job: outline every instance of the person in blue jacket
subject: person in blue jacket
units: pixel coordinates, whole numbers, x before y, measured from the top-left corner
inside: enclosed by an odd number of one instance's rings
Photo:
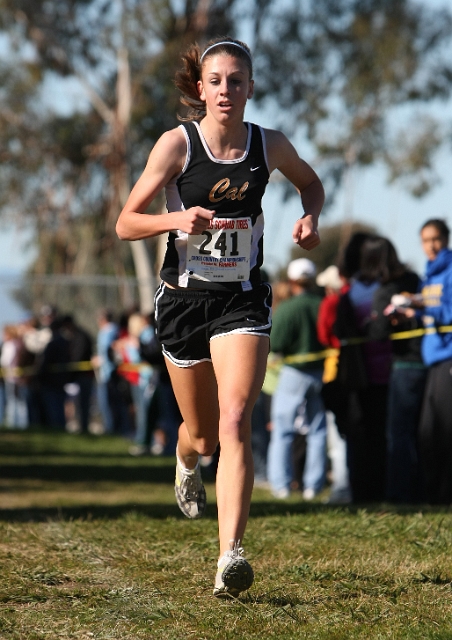
[[[422,340],[422,355],[424,363],[429,367],[419,429],[419,440],[426,499],[431,504],[452,504],[452,332],[444,329],[452,324],[452,251],[448,247],[450,231],[446,223],[439,219],[432,219],[423,224],[420,232],[423,249],[428,259],[425,278],[423,283],[421,304],[424,325],[427,331]]]

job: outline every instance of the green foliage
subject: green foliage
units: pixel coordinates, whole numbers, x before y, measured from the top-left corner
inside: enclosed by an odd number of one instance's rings
[[[388,166],[390,180],[402,181],[417,197],[427,192],[436,182],[434,161],[437,148],[450,136],[450,125],[423,116],[422,107],[449,97],[452,84],[452,15],[449,10],[436,10],[412,0],[314,0],[298,1],[254,0],[244,6],[242,0],[211,0],[207,2],[164,0],[58,0],[0,0],[0,34],[5,52],[0,63],[0,215],[32,228],[39,253],[31,273],[133,275],[134,268],[128,247],[117,239],[114,227],[125,197],[143,168],[152,145],[163,131],[176,125],[180,100],[172,82],[182,52],[189,42],[203,42],[217,34],[236,34],[249,24],[254,37],[256,93],[258,103],[275,113],[274,121],[293,137],[298,133],[307,135],[318,157],[318,165],[330,204],[345,172],[382,161]],[[65,101],[66,86],[78,92],[79,101],[62,115],[47,93],[51,89]],[[415,103],[421,111],[408,123],[404,109]],[[151,212],[158,212],[163,205],[159,200]]]
[[[0,0],[0,25],[8,53],[0,70],[3,88],[0,94],[0,149],[4,149],[0,174],[0,213],[33,229],[39,255],[30,270],[31,275],[56,274],[113,274],[120,277],[135,274],[129,246],[118,239],[115,232],[115,223],[133,182],[141,172],[153,143],[163,131],[177,124],[178,95],[172,82],[182,51],[188,43],[206,38],[217,29],[226,32],[231,30],[230,9],[234,1],[214,1],[205,6],[190,2],[175,3],[170,0],[124,0],[116,4],[105,0],[62,0],[58,3]],[[61,95],[55,106],[45,95],[49,88],[56,93],[57,86],[77,88],[82,98],[71,110],[70,99]],[[43,301],[43,288],[37,285],[19,295],[22,300],[32,298],[38,307]],[[83,297],[91,315],[99,303],[89,294]],[[124,307],[131,302],[118,286],[119,306]],[[150,211],[161,210],[162,203],[159,199]],[[72,301],[64,293],[59,305]],[[70,115],[59,115],[62,104]],[[47,290],[46,297],[54,302],[52,291]]]
[[[316,149],[327,189],[331,193],[350,167],[367,166],[379,161],[385,162],[390,170],[390,180],[401,180],[414,196],[421,196],[435,184],[436,178],[432,161],[436,150],[447,139],[450,123],[444,123],[442,136],[432,129],[432,123],[417,115],[408,121],[400,107],[411,104],[421,105],[449,98],[452,87],[452,13],[446,9],[433,9],[426,3],[403,0],[317,0],[313,2],[288,3],[287,8],[276,10],[272,3],[268,3],[256,22],[257,40],[257,100],[267,105],[279,105],[274,111],[279,124],[290,132],[301,127]]]

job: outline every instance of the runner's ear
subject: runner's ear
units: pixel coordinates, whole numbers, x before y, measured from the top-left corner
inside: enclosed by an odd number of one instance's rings
[[[205,101],[205,94],[203,84],[201,80],[197,82],[197,87],[200,99],[200,100]]]

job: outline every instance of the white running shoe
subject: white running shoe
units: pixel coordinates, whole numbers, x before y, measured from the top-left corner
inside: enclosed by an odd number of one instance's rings
[[[307,501],[309,501],[313,500],[316,494],[314,489],[310,488],[306,488],[303,492],[303,499]]]
[[[200,518],[203,514],[206,506],[206,493],[202,481],[199,464],[199,462],[193,470],[182,470],[180,464],[177,462],[176,467],[175,492],[177,503],[180,509],[185,516],[192,519]]]
[[[230,595],[236,597],[242,592],[250,588],[254,580],[254,573],[252,567],[243,556],[244,550],[240,546],[240,541],[230,540],[231,549],[223,554],[218,562],[218,570],[216,576],[213,594],[218,597],[226,597]]]

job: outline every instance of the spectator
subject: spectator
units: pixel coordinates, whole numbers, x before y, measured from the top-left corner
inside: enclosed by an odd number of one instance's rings
[[[70,358],[69,343],[61,333],[62,319],[55,319],[50,323],[51,338],[38,358],[36,364],[41,390],[44,410],[45,424],[53,429],[64,430],[66,426],[65,407],[65,385],[70,381],[69,366]]]
[[[32,317],[22,325],[22,335],[25,348],[25,360],[27,366],[36,365],[37,360],[41,357],[46,346],[51,339],[52,335],[50,324],[59,317],[57,308],[49,304],[44,304],[40,309],[39,313],[36,317]],[[29,420],[30,424],[35,425],[44,425],[46,418],[42,391],[40,379],[38,375],[31,373],[27,378],[27,400]]]
[[[149,318],[149,329],[140,335],[140,354],[143,360],[152,365],[154,373],[151,383],[155,383],[155,389],[150,401],[147,431],[145,443],[147,447],[152,444],[150,451],[155,455],[175,455],[179,425],[182,420],[165,363],[162,351],[162,346],[155,334],[153,334],[148,330],[153,328],[153,318]],[[214,467],[217,461],[217,456],[212,456],[213,460],[212,464]]]
[[[351,341],[351,345],[341,347],[337,379],[348,399],[348,408],[346,434],[349,473],[353,502],[368,502],[384,500],[385,494],[386,460],[386,419],[388,384],[391,365],[391,345],[389,340],[381,341],[366,341],[362,344],[353,343],[355,338],[365,338],[368,332],[371,318],[373,297],[380,284],[382,274],[386,272],[386,244],[384,238],[372,237],[364,241],[361,248],[360,272],[352,279],[349,291],[342,295],[338,305],[335,331],[338,339]]]
[[[134,313],[129,317],[127,334],[114,343],[113,347],[117,355],[117,361],[124,363],[118,367],[118,374],[123,376],[129,383],[133,403],[135,430],[135,443],[128,451],[133,455],[142,455],[149,452],[147,441],[149,406],[156,387],[156,382],[153,369],[142,360],[140,353],[140,339],[150,341],[155,333],[145,316],[139,313]]]
[[[351,502],[351,493],[348,474],[346,443],[337,426],[335,414],[338,410],[338,405],[342,400],[342,395],[336,384],[338,360],[338,355],[329,355],[324,361],[322,395],[327,413],[327,433],[328,455],[331,462],[332,484],[328,502],[332,504],[345,504]],[[337,313],[337,308],[341,294],[348,292],[349,285],[340,274],[337,266],[333,265],[318,275],[316,281],[317,285],[325,289],[325,295],[320,304],[317,322],[317,332],[319,341],[323,346],[338,349],[340,346],[340,342],[333,332]]]
[[[267,476],[267,464],[268,448],[270,440],[271,420],[271,400],[277,381],[279,373],[279,367],[273,365],[274,354],[269,354],[265,379],[262,387],[252,412],[251,421],[252,430],[251,435],[251,443],[254,465],[254,486],[268,487]],[[272,286],[273,294],[272,308],[273,314],[280,302],[291,297],[290,283],[286,281],[274,282]],[[264,281],[269,281],[268,274],[261,268],[261,276]]]
[[[420,501],[420,477],[418,443],[418,434],[419,422],[426,377],[426,369],[423,364],[420,351],[421,341],[419,337],[392,341],[392,364],[389,384],[387,422],[387,474],[386,497],[389,501],[399,503],[414,503]],[[400,314],[390,301],[400,302],[400,294],[415,294],[419,291],[420,281],[419,276],[400,263],[396,250],[389,240],[382,238],[385,257],[379,286],[374,295],[372,317],[369,327],[368,337],[379,340],[386,340],[390,334],[417,328],[418,324],[415,317],[407,319],[405,315]]]
[[[139,377],[138,369],[133,365],[137,364],[129,361],[129,350],[125,347],[131,340],[129,333],[128,326],[129,318],[136,312],[132,311],[125,311],[120,314],[118,324],[118,338],[111,344],[110,355],[114,363],[114,367],[108,383],[108,390],[109,400],[112,411],[114,432],[128,438],[133,438],[134,434],[134,412],[135,410],[132,392],[132,385],[136,383]]]
[[[324,487],[326,468],[326,422],[324,408],[321,396],[322,380],[322,365],[318,362],[298,362],[297,356],[321,350],[321,346],[317,339],[316,324],[321,297],[311,292],[315,276],[315,265],[309,260],[302,258],[289,263],[288,276],[291,286],[293,297],[280,303],[275,314],[271,338],[271,351],[294,359],[282,366],[277,386],[272,399],[272,428],[268,454],[268,476],[274,496],[284,498],[289,495],[291,482],[293,478],[293,467],[291,452],[295,434],[295,419],[303,416],[303,427],[307,432],[307,442],[306,461],[303,476],[303,496],[307,499],[311,499]]]
[[[3,342],[1,351],[0,362],[4,378],[6,409],[5,422],[8,427],[15,428],[26,428],[28,425],[28,415],[26,401],[24,381],[19,370],[20,361],[20,357],[23,346],[17,326],[11,324],[4,326],[3,333]]]
[[[18,360],[18,366],[21,373],[19,383],[21,387],[21,394],[26,404],[27,425],[38,424],[43,424],[40,408],[41,404],[40,397],[41,394],[34,395],[35,382],[37,379],[35,371],[36,355],[28,350],[25,340],[30,327],[37,321],[34,317],[28,317],[17,325],[18,334],[20,338],[20,348]],[[35,416],[40,416],[36,420]]]
[[[113,315],[111,311],[104,309],[98,312],[97,321],[98,325],[97,344],[97,354],[93,357],[92,362],[94,367],[97,372],[97,388],[98,404],[102,419],[105,433],[114,433],[114,422],[109,388],[112,375],[115,369],[115,366],[112,355],[112,343],[118,338],[118,327],[113,321]]]
[[[430,504],[450,504],[452,499],[452,333],[448,330],[441,332],[441,326],[449,327],[452,323],[452,252],[448,247],[450,231],[444,220],[431,219],[424,224],[421,230],[422,247],[427,257],[426,274],[422,289],[422,300],[418,303],[414,297],[413,302],[422,308],[424,326],[430,331],[422,338],[422,356],[428,370],[424,400],[420,424],[420,449],[426,497]]]
[[[91,366],[91,362],[93,355],[93,341],[91,337],[85,330],[75,323],[72,315],[66,315],[63,319],[63,328],[65,337],[69,340],[70,362],[76,367],[71,372],[71,382],[76,385],[77,389],[75,400],[76,415],[82,433],[89,433],[89,426],[94,379],[94,375]]]

